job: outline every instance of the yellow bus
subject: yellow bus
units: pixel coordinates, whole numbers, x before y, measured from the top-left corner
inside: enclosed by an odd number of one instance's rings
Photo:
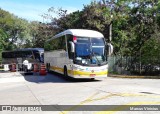
[[[108,71],[107,52],[106,47],[111,45],[112,44],[108,45],[105,41],[104,36],[100,32],[92,30],[80,29],[68,29],[56,35],[50,39],[45,42],[44,50],[45,48],[44,57],[44,63],[46,64],[48,72],[49,71],[53,71],[62,74],[64,74],[64,76],[69,76],[75,78],[89,78],[93,79],[96,78],[107,77]],[[112,52],[112,48],[110,48],[111,50]]]

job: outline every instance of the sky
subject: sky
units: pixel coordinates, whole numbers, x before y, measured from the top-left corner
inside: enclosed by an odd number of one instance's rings
[[[84,5],[91,4],[89,3],[93,0],[0,0],[0,8],[4,10],[8,11],[13,14],[21,18],[27,19],[27,20],[31,21],[35,21],[46,22],[50,20],[45,19],[40,15],[42,15],[47,12],[49,8],[54,7],[55,9],[60,8],[67,10],[68,14],[69,13],[79,10],[82,10],[84,6]],[[53,16],[57,16],[56,15],[52,13]]]

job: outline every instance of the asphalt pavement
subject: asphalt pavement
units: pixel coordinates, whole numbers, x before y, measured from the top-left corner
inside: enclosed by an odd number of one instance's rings
[[[28,114],[28,113],[32,114],[55,114],[53,113],[60,114],[87,114],[128,114],[128,113],[135,114],[147,114],[145,113],[152,114],[160,113],[159,111],[138,111],[134,110],[130,111],[123,111],[128,108],[132,105],[137,106],[149,105],[148,106],[152,105],[156,105],[160,106],[160,86],[159,79],[139,79],[117,78],[111,77],[103,78],[99,80],[79,79],[75,79],[65,78],[64,76],[57,74],[48,74],[45,76],[39,76],[38,72],[33,75],[25,75],[15,72],[17,73],[0,73],[0,104],[3,105],[48,105],[53,106],[52,109],[56,111],[36,112],[22,112]],[[109,106],[114,106],[110,111],[106,111],[105,107],[100,107],[105,109],[101,111],[95,108],[96,105]],[[22,114],[21,111],[12,112],[8,111],[1,111],[0,114]],[[71,106],[65,111],[60,109],[59,110],[55,107],[59,105]],[[95,109],[88,111],[88,107],[85,105],[91,106]]]

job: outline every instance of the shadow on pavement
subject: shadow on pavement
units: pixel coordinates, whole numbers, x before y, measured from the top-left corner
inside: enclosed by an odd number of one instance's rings
[[[49,73],[45,76],[41,76],[37,73],[38,74],[29,75],[25,75],[23,74],[25,80],[29,82],[40,83],[74,83],[89,82],[93,82],[102,81],[100,80],[86,79],[76,79],[68,77],[64,77],[63,75],[53,72],[55,73],[51,72],[53,73]]]

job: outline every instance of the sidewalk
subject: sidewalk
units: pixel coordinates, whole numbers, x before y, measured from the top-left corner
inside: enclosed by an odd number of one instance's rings
[[[109,74],[108,77],[121,78],[137,78],[150,79],[160,79],[160,75],[158,76],[144,76],[138,75],[140,76],[136,75],[121,75],[113,74]]]
[[[23,76],[18,72],[0,72],[0,78],[4,78],[13,77],[18,77]]]
[[[0,73],[0,84],[3,83],[17,82],[25,82],[25,80],[23,76],[18,72],[3,72],[5,73]]]

